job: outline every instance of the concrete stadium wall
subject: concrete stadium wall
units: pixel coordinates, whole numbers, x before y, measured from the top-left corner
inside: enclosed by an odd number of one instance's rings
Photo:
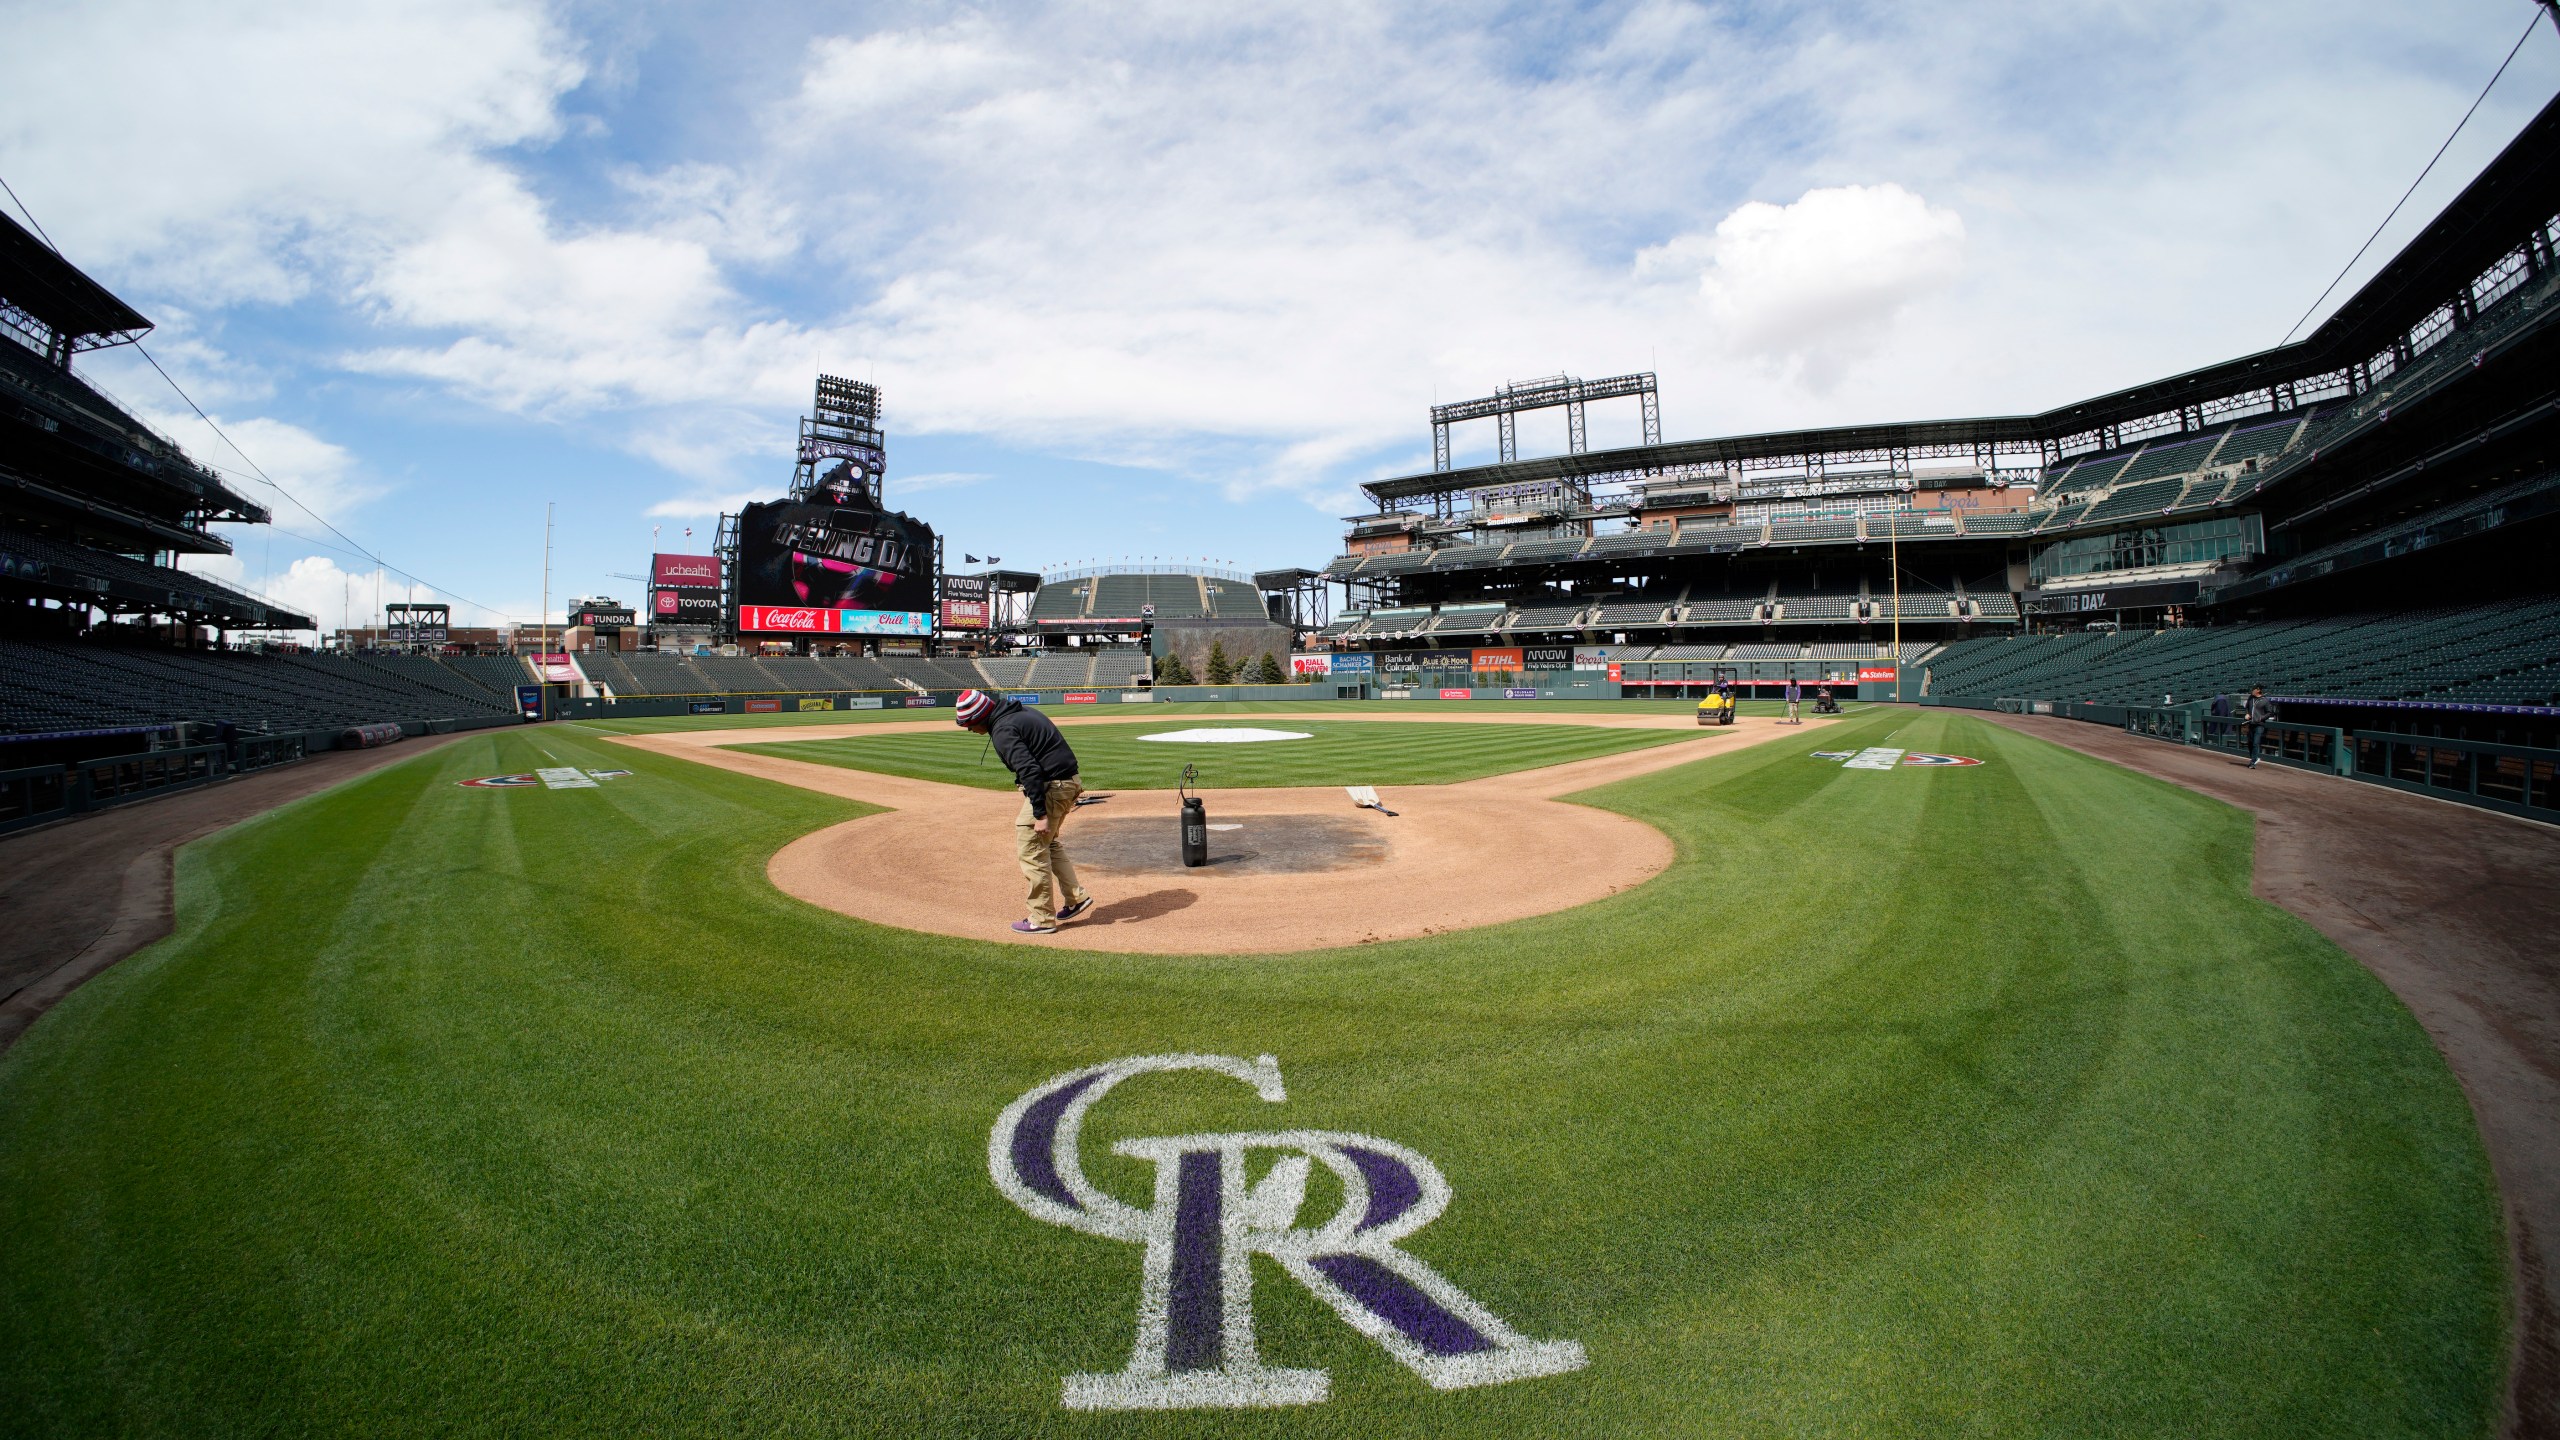
[[[1473,684],[1474,676],[1460,674],[1467,684],[1437,684],[1428,675],[1410,687],[1382,687],[1375,692],[1382,698],[1448,699],[1464,699],[1626,699],[1625,688],[1601,671],[1529,671],[1516,686],[1481,686]]]
[[[613,702],[578,697],[555,702],[554,719],[648,718],[702,714],[818,714],[849,710],[947,710],[958,693],[945,691],[922,696],[907,693],[837,692],[620,698]],[[1002,690],[992,692],[1052,710],[1067,711],[1087,705],[1154,703],[1234,703],[1277,704],[1357,698],[1382,698],[1374,677],[1345,677],[1302,684],[1159,687],[1147,692],[1106,686],[1088,689]],[[1598,671],[1533,672],[1519,687],[1466,687],[1466,699],[1623,699],[1621,687]],[[1423,684],[1408,691],[1412,698],[1437,699],[1444,687]],[[514,724],[512,717],[488,717],[487,724]],[[1069,701],[1068,695],[1092,698]]]

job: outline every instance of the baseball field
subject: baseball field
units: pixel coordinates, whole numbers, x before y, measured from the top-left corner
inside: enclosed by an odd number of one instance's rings
[[[2464,1096],[2410,1013],[2345,952],[2251,894],[2249,817],[2217,802],[1956,713],[1870,709],[1827,724],[1700,738],[1677,703],[1580,716],[1547,708],[1287,709],[1310,739],[1251,747],[1143,743],[1141,731],[1249,722],[1223,710],[1069,728],[1119,822],[1172,825],[1168,772],[1196,760],[1248,837],[1300,790],[1379,834],[1375,866],[1264,879],[1299,908],[1394,926],[1402,858],[1465,806],[1544,806],[1657,837],[1659,864],[1615,891],[1536,915],[1374,943],[1279,950],[1253,925],[1197,951],[1138,950],[1158,922],[1214,933],[1225,879],[1097,872],[1101,910],[1180,887],[1185,905],[1030,942],[881,924],[783,889],[781,855],[921,809],[938,818],[828,882],[849,893],[913,891],[935,845],[1010,844],[974,740],[847,714],[813,736],[801,716],[563,725],[469,736],[181,851],[177,933],[73,993],[0,1060],[0,1430],[44,1434],[927,1435],[2483,1436],[2496,1424],[2509,1320],[2499,1203]],[[1472,838],[1473,894],[1489,901],[1611,860],[1531,823]],[[1386,785],[1396,819],[1349,811],[1340,785]]]

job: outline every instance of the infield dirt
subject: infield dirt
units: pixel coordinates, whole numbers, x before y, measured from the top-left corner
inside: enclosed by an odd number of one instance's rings
[[[748,753],[721,747],[845,736],[843,726],[677,732],[613,738],[624,744],[884,807],[884,811],[813,832],[775,853],[767,874],[784,893],[863,920],[937,934],[1136,953],[1239,954],[1328,948],[1429,935],[1517,920],[1595,901],[1651,878],[1672,863],[1675,847],[1659,830],[1627,816],[1561,801],[1558,797],[1813,729],[1748,718],[1687,741],[1449,785],[1401,787],[1385,796],[1396,817],[1354,809],[1341,787],[1203,791],[1212,821],[1252,827],[1283,817],[1332,816],[1358,824],[1374,860],[1318,875],[1212,865],[1175,876],[1091,867],[1096,909],[1052,935],[1017,935],[1009,925],[1023,914],[1022,883],[1012,852],[1017,795]],[[1547,723],[1605,728],[1696,729],[1679,715],[1526,717],[1513,713],[1496,716],[1379,716],[1387,723]],[[1160,816],[1167,853],[1176,845],[1177,801],[1172,791],[1122,792],[1104,807],[1116,827],[1140,816]],[[945,720],[866,726],[862,734],[947,732]],[[1145,723],[1152,717],[1096,716],[1066,726]],[[1062,832],[1070,856],[1077,859],[1078,819]]]

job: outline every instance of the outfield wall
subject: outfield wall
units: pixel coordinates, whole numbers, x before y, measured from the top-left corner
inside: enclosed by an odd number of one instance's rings
[[[1518,686],[1381,687],[1370,678],[1284,685],[1166,686],[1146,690],[1099,687],[1090,689],[1002,690],[991,692],[1045,709],[1066,711],[1085,706],[1155,703],[1228,703],[1279,704],[1346,699],[1623,699],[1622,688],[1599,672],[1533,672]],[[827,713],[848,710],[929,710],[950,707],[958,692],[942,691],[923,696],[905,692],[802,692],[625,697],[609,702],[599,698],[570,698],[556,702],[553,719],[584,719],[724,714]]]

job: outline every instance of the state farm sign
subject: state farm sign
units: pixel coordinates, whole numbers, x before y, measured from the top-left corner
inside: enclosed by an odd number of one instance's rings
[[[834,608],[741,606],[739,610],[739,627],[740,631],[798,633],[838,633],[838,613]]]
[[[1858,673],[1858,678],[1861,682],[1880,683],[1891,683],[1897,680],[1897,671],[1890,667],[1861,667]]]

